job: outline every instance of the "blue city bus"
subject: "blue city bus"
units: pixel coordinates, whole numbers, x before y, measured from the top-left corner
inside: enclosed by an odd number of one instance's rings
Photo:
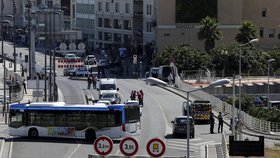
[[[110,105],[100,104],[96,106],[94,105],[67,105],[63,102],[35,102],[37,103],[25,104],[15,104],[10,106],[9,121],[9,130],[11,136],[27,136],[32,138],[37,137],[52,137],[75,138],[80,138],[90,140],[94,140],[101,135],[105,135],[113,139],[123,138],[126,135],[125,130],[125,108],[124,104],[118,104]]]

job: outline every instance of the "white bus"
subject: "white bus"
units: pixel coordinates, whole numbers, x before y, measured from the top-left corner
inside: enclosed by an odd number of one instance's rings
[[[34,138],[35,137],[52,137],[75,138],[84,138],[91,141],[102,135],[105,135],[113,139],[123,138],[126,134],[125,129],[125,106],[122,104],[109,105],[101,104],[97,106],[89,105],[67,105],[63,102],[45,102],[39,103],[23,104],[15,104],[10,106],[9,124],[10,134],[12,136],[26,136]],[[129,115],[128,118],[133,117]]]

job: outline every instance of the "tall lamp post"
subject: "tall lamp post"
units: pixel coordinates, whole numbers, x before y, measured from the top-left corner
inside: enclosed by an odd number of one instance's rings
[[[17,64],[16,57],[17,57],[16,50],[16,43],[15,45],[16,41],[16,32],[15,21],[16,7],[15,1],[13,0],[13,35],[14,33],[13,38],[13,45],[14,51],[13,49],[14,64],[14,72],[16,72],[16,62]]]
[[[268,62],[268,81],[267,94],[267,107],[269,107],[270,93],[270,82],[269,78],[270,74],[270,63],[275,61],[275,59],[269,59]]]
[[[241,84],[242,86],[241,82],[242,78],[241,75],[241,62],[242,58],[241,57],[242,51],[242,47],[248,45],[252,43],[258,42],[258,39],[253,39],[249,41],[249,42],[242,44],[239,45],[239,107],[238,116],[238,120],[240,120],[241,116]],[[241,140],[241,132],[238,134],[240,134],[239,136],[239,140]]]
[[[182,104],[184,104],[188,105],[187,106],[187,118],[191,117],[190,116],[189,107],[190,107],[189,102],[190,99],[189,98],[190,93],[201,90],[212,87],[220,86],[226,84],[230,83],[230,80],[228,79],[219,79],[221,80],[217,80],[209,84],[209,86],[204,87],[200,88],[187,91],[183,91],[187,93],[187,101]],[[187,134],[186,132],[187,136],[187,151],[186,158],[189,158],[190,156],[190,142],[189,144],[190,136],[190,132],[189,132],[190,130],[189,119],[187,119]],[[159,81],[159,80],[152,77],[149,77],[147,80],[151,82],[155,83],[159,85],[162,85],[167,86],[167,83],[163,81]]]

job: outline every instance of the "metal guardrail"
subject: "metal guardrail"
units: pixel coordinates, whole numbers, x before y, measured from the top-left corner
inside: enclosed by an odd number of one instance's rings
[[[225,133],[223,131],[222,136],[222,148],[223,158],[229,158],[229,154],[227,148],[227,143],[226,139],[227,141]]]
[[[277,135],[278,133],[280,136],[280,123],[275,122],[271,122],[259,119],[251,116],[243,111],[241,111],[241,122],[245,125],[241,128],[244,128],[244,126],[249,129],[260,133],[269,134],[273,134]],[[231,120],[231,117],[233,117],[232,105],[226,103],[218,98],[207,93],[201,90],[200,90],[190,93],[190,96],[197,99],[203,99],[211,101],[214,110],[221,111],[228,115],[224,116]],[[177,78],[176,81],[176,86],[180,89],[184,91],[187,91],[195,89],[193,86],[186,84],[181,80]],[[234,107],[234,114],[238,114],[238,109]]]

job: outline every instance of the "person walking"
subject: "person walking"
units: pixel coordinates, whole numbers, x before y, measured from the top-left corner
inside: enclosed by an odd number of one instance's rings
[[[93,89],[97,89],[96,88],[97,79],[95,75],[93,75],[92,78]]]
[[[26,95],[27,93],[27,87],[26,89],[27,83],[25,79],[23,81],[23,86],[25,93]]]
[[[213,134],[214,132],[214,126],[215,122],[214,117],[214,115],[211,111],[210,118],[210,133]]]
[[[92,81],[91,77],[89,76],[88,75],[87,81],[88,85],[88,89],[90,89]]]
[[[143,106],[143,97],[141,93],[142,92],[137,92],[137,96],[138,100],[140,106]]]
[[[221,133],[224,131],[223,130],[223,117],[221,112],[219,112],[218,119],[218,133],[222,132]]]

